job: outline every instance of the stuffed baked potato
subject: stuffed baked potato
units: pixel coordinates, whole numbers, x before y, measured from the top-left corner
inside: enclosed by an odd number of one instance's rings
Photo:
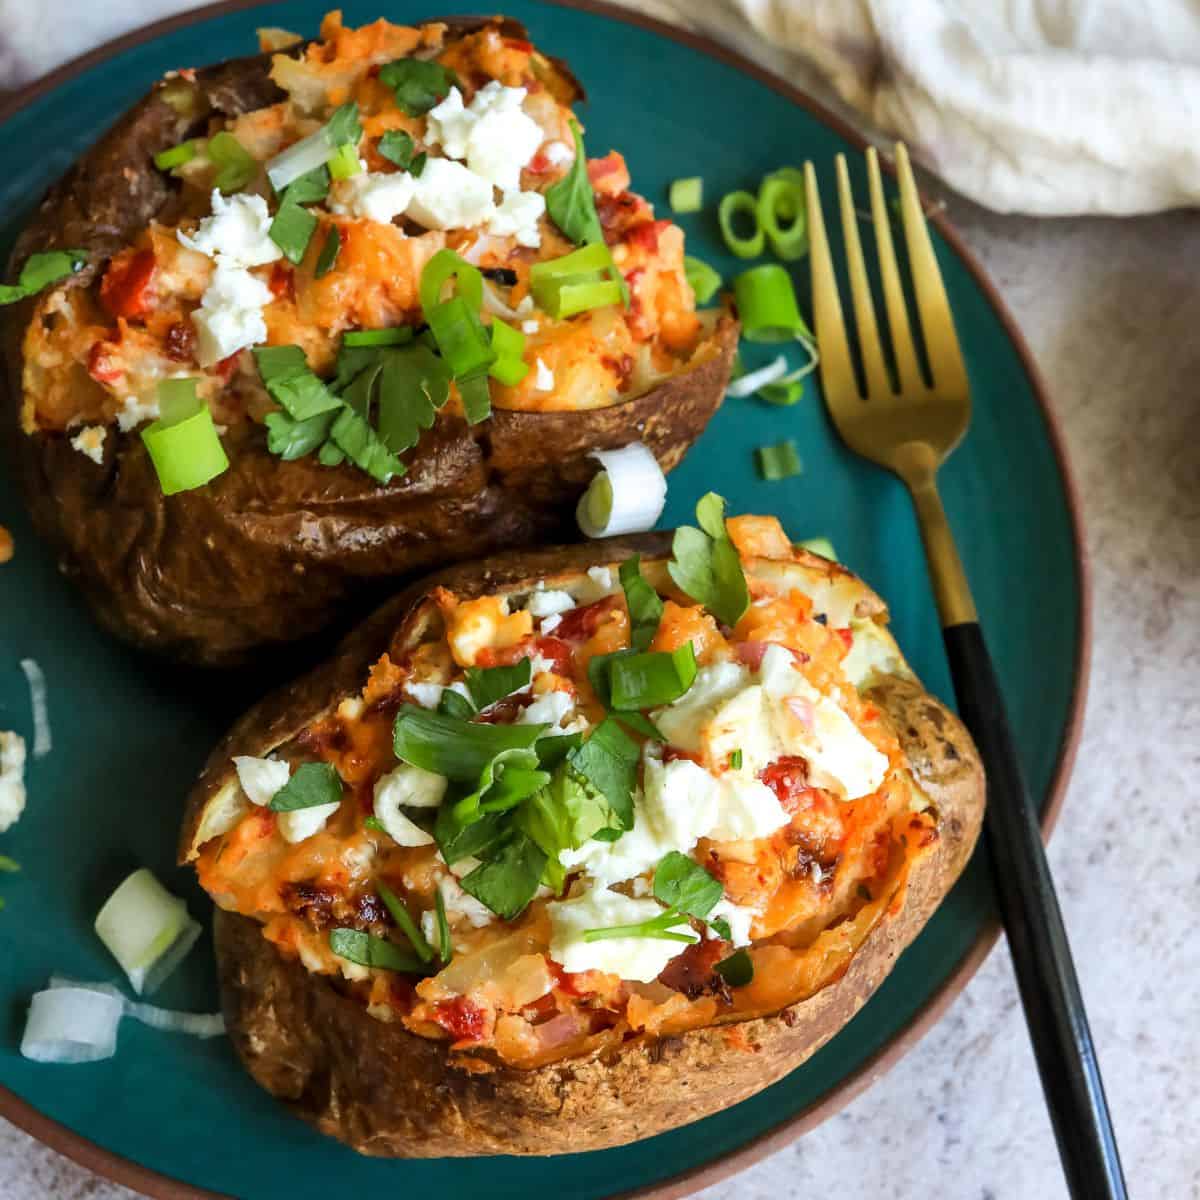
[[[702,430],[722,398],[738,334],[729,314],[697,314],[683,268],[683,233],[632,191],[619,153],[587,161],[569,105],[582,94],[567,68],[531,47],[521,26],[504,19],[345,28],[334,12],[309,44],[263,30],[264,55],[168,75],[51,190],[15,247],[10,273],[3,332],[16,451],[33,516],[107,628],[136,643],[201,663],[238,661],[257,645],[297,638],[327,624],[340,602],[367,581],[569,532],[573,503],[597,470],[590,452],[643,441],[669,470]]]
[[[180,853],[217,904],[216,947],[227,1027],[250,1074],[297,1113],[365,1154],[407,1156],[568,1153],[619,1145],[698,1119],[759,1091],[800,1064],[858,1012],[965,866],[980,827],[985,791],[975,748],[957,719],[919,685],[887,630],[884,603],[848,570],[790,544],[774,518],[723,518],[713,496],[698,508],[702,529],[506,555],[449,570],[407,590],[349,638],[331,664],[249,712],[214,752],[191,798]]]

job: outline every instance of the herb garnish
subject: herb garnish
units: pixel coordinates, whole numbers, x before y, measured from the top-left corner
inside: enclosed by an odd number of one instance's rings
[[[547,863],[547,854],[527,835],[520,830],[512,832],[493,856],[460,880],[460,886],[503,919],[510,920],[517,916],[531,901],[539,886]]]
[[[317,806],[340,802],[342,798],[342,783],[335,768],[329,763],[310,762],[298,766],[287,782],[272,798],[268,807],[275,812],[290,812]]]
[[[407,953],[394,943],[362,931],[348,928],[338,928],[330,931],[329,942],[331,950],[338,956],[365,967],[376,968],[410,974],[425,974],[425,964],[418,958]]]
[[[749,591],[737,551],[729,537],[724,520],[725,501],[710,491],[697,503],[696,514],[700,529],[682,525],[675,532],[668,570],[675,583],[687,594],[729,626],[734,626],[749,607]]]
[[[595,196],[587,170],[587,161],[581,132],[578,122],[572,118],[570,124],[575,150],[575,156],[571,167],[565,176],[545,191],[547,213],[567,238],[578,245],[603,242],[603,231],[596,209]]]
[[[409,116],[422,116],[447,96],[451,87],[459,83],[454,71],[436,62],[408,58],[396,60],[385,65],[380,69],[378,77],[383,84],[394,91],[397,105]]]
[[[620,565],[619,578],[624,591],[631,624],[631,645],[635,651],[646,651],[656,634],[663,612],[663,603],[657,592],[641,573],[640,555],[634,555]]]
[[[422,962],[427,963],[433,959],[434,952],[419,927],[413,920],[402,900],[384,882],[378,881],[377,888],[380,896],[397,926],[408,940]]]
[[[46,287],[79,271],[87,261],[86,251],[74,249],[34,252],[24,262],[16,284],[0,284],[0,305],[7,305],[22,300],[39,292]]]
[[[606,799],[620,829],[632,829],[634,822],[633,792],[637,782],[637,766],[640,755],[640,746],[625,733],[612,716],[605,718],[582,744],[567,755],[566,763],[591,789]]]
[[[529,686],[531,679],[531,664],[529,658],[523,658],[514,665],[485,668],[466,668],[466,684],[476,708],[481,711],[512,694]]]
[[[380,155],[403,170],[407,170],[411,167],[414,155],[414,141],[409,133],[399,130],[389,130],[380,137],[376,147]]]
[[[303,259],[318,224],[318,218],[308,210],[286,197],[281,203],[269,228],[269,238],[280,248],[287,259],[294,264],[299,264]]]
[[[314,267],[314,278],[319,279],[324,277],[335,265],[340,250],[341,240],[339,228],[334,224],[329,230]]]
[[[754,977],[754,970],[753,963],[746,949],[739,949],[732,955],[716,964],[715,969],[730,987],[742,987],[748,985]]]

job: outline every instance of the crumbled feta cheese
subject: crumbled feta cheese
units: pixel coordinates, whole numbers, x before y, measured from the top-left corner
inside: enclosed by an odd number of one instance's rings
[[[595,586],[606,593],[612,592],[614,588],[613,574],[610,568],[599,566],[589,567],[587,573],[588,577]]]
[[[475,227],[487,221],[495,211],[491,184],[458,162],[437,158],[428,160],[416,183],[413,197],[406,210],[408,216],[427,228],[439,230]]]
[[[406,693],[420,706],[427,709],[435,709],[439,704],[445,688],[441,684],[430,682],[408,682],[405,686]]]
[[[734,772],[727,772],[720,779],[715,821],[703,835],[717,842],[752,840],[765,838],[789,823],[790,818],[774,791],[758,779],[746,779]]]
[[[554,372],[546,366],[540,356],[535,360],[536,366],[535,385],[536,391],[549,392],[553,391],[555,384]]]
[[[0,731],[0,833],[5,832],[14,825],[23,813],[26,803],[26,790],[24,780],[24,770],[26,759],[26,747],[24,739],[17,733],[9,731]]]
[[[539,632],[544,635],[550,634],[555,629],[562,623],[562,615],[558,613],[553,613],[540,622]]]
[[[541,244],[540,219],[545,211],[545,199],[539,192],[506,191],[488,224],[489,232],[498,237],[513,236],[519,245],[536,249]]]
[[[453,876],[446,876],[440,881],[439,886],[447,916],[448,923],[452,925],[465,922],[478,929],[496,921],[496,915],[483,904],[461,888]]]
[[[117,414],[117,423],[121,432],[128,432],[144,421],[157,419],[161,414],[156,394],[143,400],[135,396],[125,397]]]
[[[735,904],[724,896],[707,915],[706,920],[710,923],[718,919],[724,919],[729,925],[732,944],[738,947],[749,945],[752,941],[750,930],[757,913],[751,908]],[[708,937],[719,936],[711,928],[711,923],[706,932]]]
[[[523,709],[518,719],[518,723],[533,724],[550,724],[549,734],[563,733],[562,722],[575,705],[571,695],[558,690],[545,693],[537,698],[534,702]]]
[[[654,719],[669,744],[693,753],[699,753],[703,747],[702,737],[708,722],[721,705],[746,688],[750,681],[749,670],[733,661],[719,661],[699,669],[691,687],[678,701],[654,714]]]
[[[514,311],[519,315],[525,316],[534,311],[534,302],[531,294],[526,294],[516,306]]]
[[[337,182],[331,190],[330,208],[332,212],[389,224],[406,210],[416,191],[417,180],[409,172],[369,173],[365,172]]]
[[[462,159],[466,157],[470,132],[476,121],[477,117],[464,106],[462,92],[454,85],[445,98],[427,114],[425,141],[430,146],[440,145],[445,155],[451,158]]]
[[[522,322],[521,327],[522,332],[528,335],[536,334],[540,328],[539,323],[536,319],[529,319]]]
[[[556,140],[547,144],[544,151],[547,162],[554,166],[563,166],[573,161],[574,157],[574,150],[564,142]]]
[[[267,806],[278,791],[286,785],[290,776],[290,765],[282,760],[249,756],[234,756],[233,761],[242,790],[251,802],[259,806]]]
[[[526,606],[531,615],[535,618],[541,618],[562,613],[576,607],[576,600],[566,591],[549,589],[545,590],[540,588],[531,594]]]
[[[98,465],[102,464],[103,458],[103,451],[107,430],[101,426],[86,426],[78,434],[70,440],[71,446]]]
[[[380,816],[380,805],[390,809],[401,807],[435,808],[440,805],[448,785],[446,777],[411,764],[403,763],[377,780],[374,791],[376,812]],[[429,844],[424,842],[415,844]]]
[[[261,309],[274,299],[269,287],[243,267],[231,266],[219,261],[213,277],[203,296],[200,307],[190,315],[197,332],[196,360],[201,367],[211,366],[242,349],[266,341],[267,331]]]
[[[341,802],[328,803],[276,814],[277,828],[286,841],[293,844],[306,840],[322,830],[330,817],[338,811]]]
[[[213,258],[228,266],[245,267],[264,265],[278,260],[283,252],[269,237],[272,220],[264,197],[240,192],[226,198],[215,188],[212,193],[212,215],[203,219],[194,235],[190,237],[182,232],[178,233],[178,239],[184,246]]]
[[[532,160],[542,141],[541,127],[521,109],[527,89],[507,87],[493,80],[478,91],[468,106],[464,106],[461,92],[454,86],[445,99],[428,114],[425,139],[428,144],[440,145],[447,158],[465,160],[473,173],[503,190],[518,189],[521,170]]]
[[[453,864],[448,866],[449,871],[456,879],[460,879],[469,874],[477,868],[482,865],[482,860],[474,856],[468,855],[456,860]]]
[[[623,979],[651,983],[682,949],[681,942],[647,937],[620,937],[587,942],[583,935],[590,929],[641,923],[661,915],[663,908],[655,900],[631,898],[604,888],[594,888],[573,899],[546,905],[551,924],[550,957],[570,973],[594,970],[616,975]],[[691,928],[684,918],[679,924],[671,926],[671,932],[689,933]]]

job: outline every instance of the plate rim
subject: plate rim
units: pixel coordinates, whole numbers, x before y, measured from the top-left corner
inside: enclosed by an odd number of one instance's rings
[[[1050,838],[1060,814],[1082,733],[1091,668],[1092,622],[1092,570],[1077,481],[1069,460],[1061,421],[1023,334],[993,282],[942,209],[926,215],[964,267],[998,319],[1018,359],[1041,413],[1064,491],[1079,583],[1074,677],[1066,722],[1040,823],[1044,842]],[[726,1179],[777,1152],[840,1111],[884,1075],[929,1032],[979,969],[1000,936],[1000,923],[994,919],[986,923],[948,977],[905,1026],[856,1069],[811,1104],[728,1153],[659,1182],[613,1195],[612,1200],[677,1200]],[[153,1200],[235,1200],[227,1194],[196,1187],[106,1149],[45,1114],[0,1083],[0,1116],[37,1140],[99,1176],[132,1189]],[[544,4],[588,13],[646,30],[731,66],[788,99],[861,151],[870,143],[853,126],[812,96],[769,69],[711,37],[605,0],[536,0]],[[49,92],[120,53],[183,28],[228,14],[264,6],[272,0],[216,0],[132,29],[63,64],[0,101],[0,125]],[[885,171],[895,175],[890,161],[881,158]]]

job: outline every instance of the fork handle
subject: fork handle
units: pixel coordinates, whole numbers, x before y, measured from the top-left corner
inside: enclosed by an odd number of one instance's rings
[[[1080,1200],[1124,1200],[1127,1194],[1115,1138],[1085,1009],[1035,813],[1022,773],[995,672],[978,621],[947,624],[943,634],[960,713],[978,748],[987,776],[986,831],[1001,911],[1038,1067],[1070,1193]]]

